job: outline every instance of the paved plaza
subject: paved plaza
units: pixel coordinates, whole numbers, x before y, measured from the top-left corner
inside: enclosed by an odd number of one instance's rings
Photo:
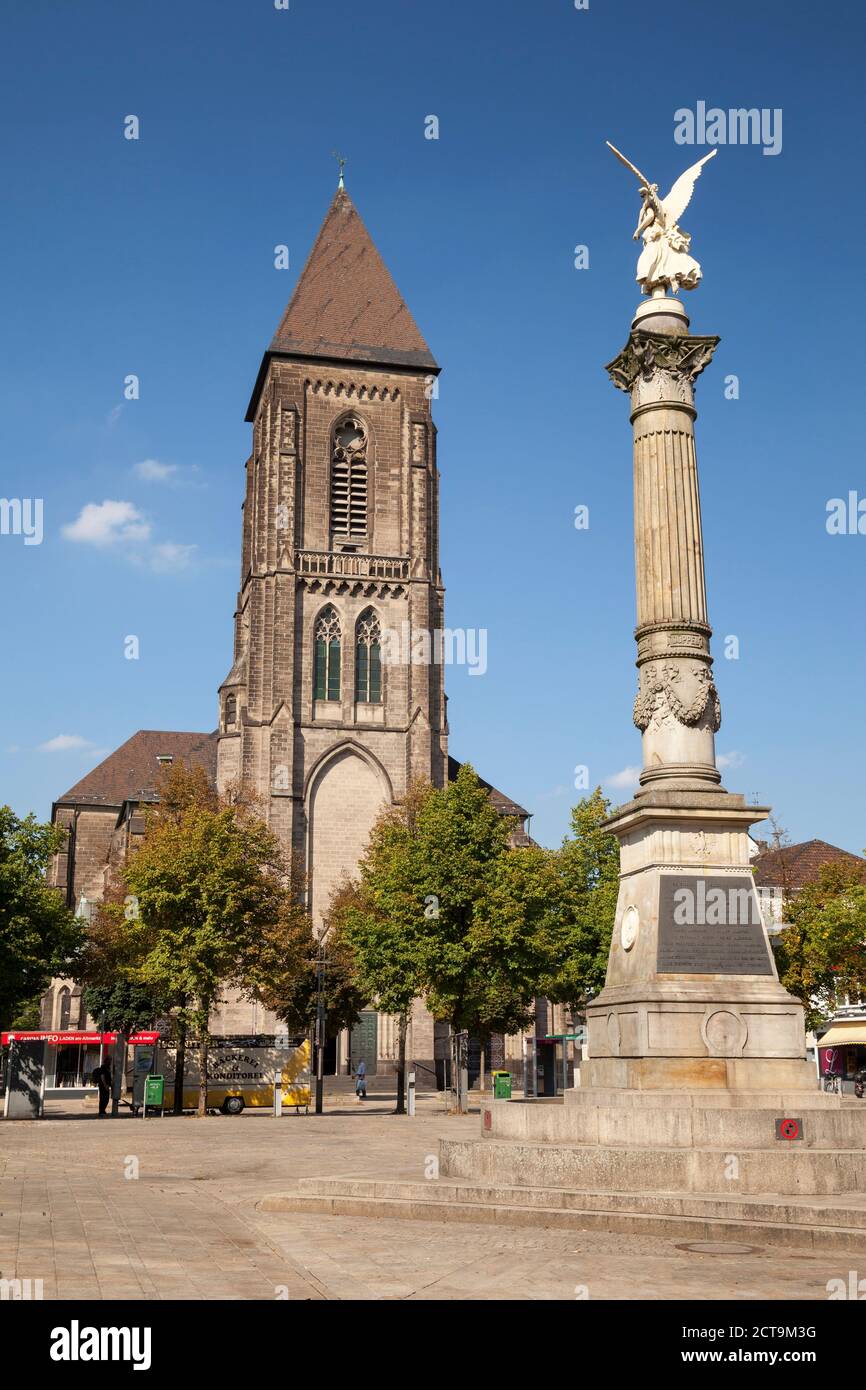
[[[0,1125],[0,1276],[43,1281],[44,1298],[373,1300],[618,1299],[826,1299],[827,1280],[847,1277],[856,1256],[762,1249],[756,1237],[754,1253],[726,1253],[724,1244],[703,1253],[682,1250],[683,1238],[500,1226],[259,1211],[256,1204],[269,1194],[289,1192],[299,1177],[314,1175],[420,1180],[441,1136],[474,1138],[480,1129],[478,1112],[460,1118],[444,1114],[441,1097],[421,1097],[415,1118],[393,1116],[391,1100],[374,1097],[363,1107],[349,1097],[335,1099],[322,1117],[247,1113],[239,1117],[98,1120],[82,1107],[74,1116]]]

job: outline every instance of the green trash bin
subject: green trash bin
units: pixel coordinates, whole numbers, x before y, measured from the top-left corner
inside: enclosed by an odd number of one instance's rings
[[[145,1077],[143,1104],[143,1109],[145,1116],[148,1107],[157,1107],[162,1109],[164,1101],[164,1076],[156,1074],[150,1074]]]
[[[510,1099],[512,1094],[512,1074],[504,1070],[495,1070],[492,1072],[493,1084],[493,1095],[494,1099]]]

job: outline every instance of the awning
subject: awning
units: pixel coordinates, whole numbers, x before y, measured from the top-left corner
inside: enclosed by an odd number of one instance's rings
[[[835,1023],[829,1029],[818,1041],[818,1047],[857,1045],[866,1045],[866,1020],[849,1023]]]

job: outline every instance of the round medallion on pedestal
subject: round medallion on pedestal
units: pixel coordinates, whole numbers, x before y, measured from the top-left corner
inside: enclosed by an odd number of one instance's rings
[[[747,1027],[741,1016],[729,1010],[720,1009],[706,1015],[702,1030],[705,1043],[713,1056],[737,1056],[743,1052],[747,1038]]]
[[[632,949],[636,941],[640,924],[639,912],[636,906],[632,904],[625,909],[620,930],[620,939],[623,950],[627,952]]]

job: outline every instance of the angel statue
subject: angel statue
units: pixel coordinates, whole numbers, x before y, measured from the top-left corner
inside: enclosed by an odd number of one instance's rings
[[[657,184],[651,183],[611,142],[605,141],[616,157],[636,175],[641,184],[642,207],[633,240],[643,237],[644,246],[638,261],[636,277],[644,294],[663,295],[667,285],[673,295],[680,289],[690,290],[697,287],[702,273],[699,263],[688,254],[691,238],[676,223],[690,202],[696,181],[705,163],[718,152],[714,149],[679,176],[664,199],[659,198]]]

